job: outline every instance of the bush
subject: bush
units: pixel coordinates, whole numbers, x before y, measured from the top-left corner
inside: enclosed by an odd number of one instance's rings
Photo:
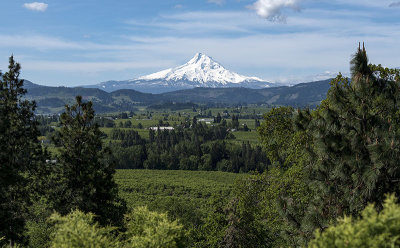
[[[152,212],[147,209],[147,207],[138,207],[125,217],[127,232],[126,230],[127,242],[127,247],[144,248],[170,248],[185,247],[183,243],[184,237],[183,226],[179,225],[177,221],[172,222],[168,220],[167,214],[163,213]]]
[[[108,227],[106,228],[100,227],[94,220],[94,215],[91,213],[86,214],[78,210],[76,210],[65,216],[61,216],[58,214],[53,214],[50,219],[55,222],[55,230],[52,235],[51,246],[53,248],[90,248],[94,247],[103,248],[113,248],[120,247],[120,244],[117,240],[110,236],[110,234],[115,228]]]
[[[183,243],[184,239],[183,225],[179,225],[177,221],[170,221],[165,213],[150,212],[146,207],[139,207],[125,216],[126,232],[116,238],[117,228],[111,227],[101,227],[98,223],[93,220],[95,216],[91,213],[86,214],[77,209],[64,217],[56,213],[49,218],[54,224],[54,230],[51,236],[51,248],[149,248],[174,248],[185,247]]]
[[[400,231],[400,205],[396,204],[396,199],[394,195],[388,195],[383,205],[383,209],[379,214],[376,210],[374,204],[370,204],[363,210],[360,218],[356,219],[349,217],[344,217],[343,219],[339,219],[337,225],[329,227],[322,233],[317,230],[315,235],[315,239],[310,242],[309,247],[312,248],[326,247],[339,248],[344,247],[348,248],[357,247],[400,247],[400,241],[399,237]]]

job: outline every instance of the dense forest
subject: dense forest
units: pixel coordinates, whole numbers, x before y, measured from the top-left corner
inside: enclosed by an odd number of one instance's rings
[[[0,245],[7,247],[244,247],[400,247],[400,209],[396,197],[400,192],[400,166],[400,70],[369,64],[365,47],[359,47],[351,60],[351,79],[346,78],[339,74],[332,82],[326,97],[317,108],[294,109],[288,106],[275,107],[265,114],[262,121],[254,119],[260,139],[258,144],[234,141],[232,130],[249,128],[240,126],[238,116],[232,115],[229,123],[216,115],[212,125],[201,123],[195,117],[169,129],[162,129],[163,123],[159,123],[158,128],[148,130],[148,139],[129,127],[129,122],[120,126],[95,116],[92,102],[86,102],[78,95],[74,104],[66,105],[62,116],[46,117],[35,116],[36,104],[24,98],[26,91],[23,80],[19,80],[20,66],[11,56],[8,71],[1,76],[0,87]],[[247,174],[237,179],[232,189],[207,193],[204,206],[199,207],[200,202],[156,202],[147,206],[138,203],[133,207],[120,195],[136,189],[117,185],[115,178],[116,168],[135,169],[223,171]],[[56,152],[50,152],[41,138],[50,135]],[[160,184],[158,191],[173,194],[178,188],[169,189],[166,184]],[[100,130],[100,125],[113,128],[109,134]]]

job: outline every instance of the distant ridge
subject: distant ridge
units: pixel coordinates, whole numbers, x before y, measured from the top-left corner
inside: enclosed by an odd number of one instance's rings
[[[95,85],[87,86],[85,87],[99,88],[109,92],[121,89],[132,89],[150,93],[162,93],[185,89],[189,89],[198,87],[213,88],[243,87],[257,89],[279,86],[281,85],[279,84],[268,82],[259,78],[244,76],[228,70],[210,57],[202,53],[198,53],[186,63],[177,67],[164,70],[135,79],[122,81],[108,81]]]
[[[74,88],[62,87],[51,87],[32,84],[28,88],[26,98],[37,101],[38,106],[37,113],[44,114],[59,113],[64,110],[64,105],[73,103],[76,95],[81,95],[84,100],[93,102],[96,113],[131,111],[136,111],[137,106],[148,106],[156,104],[173,103],[220,104],[227,105],[250,104],[287,105],[295,107],[304,107],[309,106],[313,107],[320,104],[321,100],[326,99],[326,94],[330,86],[330,80],[323,80],[314,82],[298,84],[293,86],[284,86],[259,89],[253,89],[240,87],[220,88],[212,88],[200,87],[158,94],[144,93],[135,90],[127,89],[123,89],[111,92],[106,92],[100,89],[94,88],[86,88],[78,87]]]

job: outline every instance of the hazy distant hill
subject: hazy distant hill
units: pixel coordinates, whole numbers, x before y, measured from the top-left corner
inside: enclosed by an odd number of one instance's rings
[[[299,84],[291,87],[287,86],[275,87],[260,89],[238,88],[198,88],[171,92],[160,94],[167,99],[179,99],[179,101],[201,103],[224,103],[228,104],[247,103],[265,103],[275,105],[308,106],[319,104],[320,101],[325,98],[327,92],[330,86],[329,84],[330,80],[321,81]]]
[[[264,103],[272,105],[311,106],[319,104],[321,100],[325,98],[329,85],[330,80],[321,81],[299,84],[291,87],[287,86],[275,87],[259,89],[239,88],[198,88],[182,90],[159,94],[144,93],[134,90],[125,89],[116,91],[109,93],[99,89],[76,87],[77,88],[40,86],[27,81],[24,83],[28,91],[26,98],[36,100],[38,104],[38,113],[58,113],[63,111],[65,104],[73,102],[76,95],[82,95],[84,100],[92,100],[97,113],[125,111],[135,110],[137,106],[146,106],[171,102],[179,102],[183,103],[188,102],[203,104],[213,103],[214,104],[226,104],[231,105],[253,103]]]

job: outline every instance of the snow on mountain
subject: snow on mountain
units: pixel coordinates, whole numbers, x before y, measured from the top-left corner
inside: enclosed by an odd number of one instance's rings
[[[183,65],[173,68],[165,70],[145,76],[137,78],[140,80],[155,80],[178,81],[187,81],[198,82],[196,83],[207,85],[208,82],[216,82],[225,85],[231,83],[237,84],[246,81],[264,81],[256,77],[246,77],[230,71],[226,69],[221,65],[206,55],[201,53],[197,53],[191,60]]]
[[[92,86],[88,86],[102,89],[109,92],[121,89],[134,89],[142,92],[155,93],[160,93],[178,90],[195,88],[196,87],[207,87],[216,88],[237,87],[256,88],[256,89],[268,87],[280,86],[281,85],[268,82],[256,77],[249,77],[237,74],[226,69],[223,66],[206,55],[198,52],[190,61],[180,66],[164,70],[135,79],[123,81],[108,81]]]

